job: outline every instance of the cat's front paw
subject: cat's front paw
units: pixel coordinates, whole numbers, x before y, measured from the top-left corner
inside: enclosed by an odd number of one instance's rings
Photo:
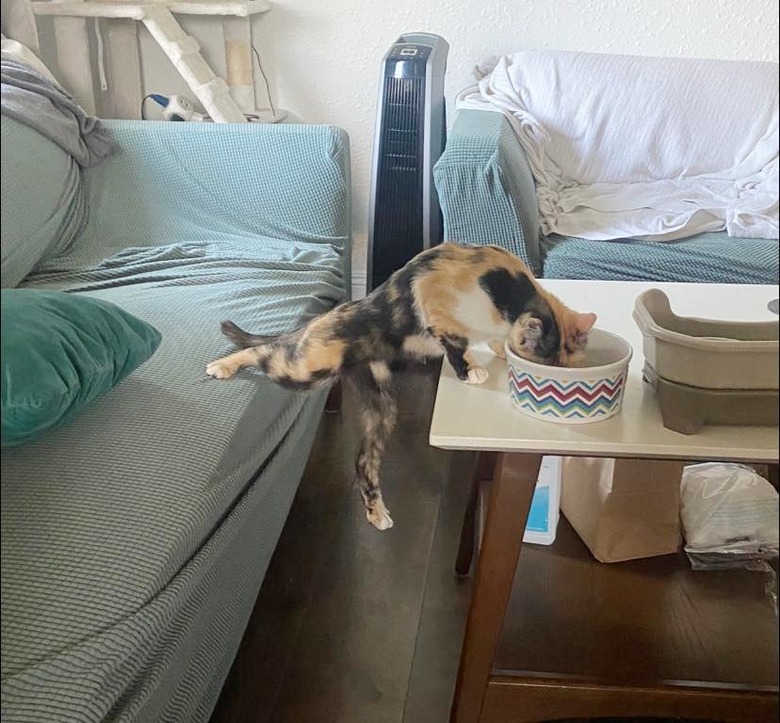
[[[393,526],[393,521],[389,513],[382,500],[380,499],[375,502],[372,507],[366,509],[366,515],[369,522],[380,531],[387,530]]]
[[[222,359],[218,359],[208,364],[206,368],[206,375],[219,379],[227,379],[233,376],[238,370],[238,368]]]
[[[472,367],[468,370],[466,379],[464,381],[469,384],[474,384],[476,385],[484,383],[489,378],[489,374],[487,370],[481,367]]]

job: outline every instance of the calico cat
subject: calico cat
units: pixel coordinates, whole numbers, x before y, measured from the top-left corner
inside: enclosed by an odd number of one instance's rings
[[[384,447],[396,423],[396,405],[391,384],[392,371],[399,363],[445,355],[460,380],[477,385],[487,380],[489,372],[476,364],[468,348],[473,341],[488,341],[493,351],[503,357],[504,339],[518,355],[544,364],[574,366],[582,359],[588,332],[596,321],[595,315],[575,313],[537,283],[529,268],[518,258],[500,247],[443,244],[424,250],[363,299],[343,303],[296,330],[274,339],[247,333],[230,321],[222,322],[222,332],[242,350],[212,362],[206,368],[207,375],[225,380],[244,367],[257,366],[280,385],[294,389],[309,389],[343,377],[353,383],[362,396],[362,437],[355,460],[357,480],[369,522],[382,531],[394,524],[383,502],[378,474]]]

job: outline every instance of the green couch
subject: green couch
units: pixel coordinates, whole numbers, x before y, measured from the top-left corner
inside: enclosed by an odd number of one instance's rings
[[[549,278],[774,284],[778,283],[778,239],[733,239],[724,232],[705,233],[672,242],[653,242],[628,239],[597,241],[574,237],[540,235],[538,210],[532,173],[524,152],[505,116],[497,112],[469,109],[460,109],[448,134],[446,148],[434,169],[434,178],[443,215],[445,239],[464,243],[501,245],[516,253],[539,275]]]
[[[2,716],[4,723],[43,721],[207,721],[235,653],[300,480],[324,404],[324,393],[289,392],[249,370],[224,383],[205,376],[206,363],[230,350],[218,323],[228,318],[253,331],[272,335],[293,328],[345,299],[350,287],[350,191],[348,139],[342,130],[329,126],[175,123],[116,121],[104,123],[117,145],[117,153],[94,167],[81,170],[70,156],[34,130],[2,116],[2,287],[59,290],[110,301],[158,329],[163,338],[152,358],[65,424],[28,443],[2,450]]]

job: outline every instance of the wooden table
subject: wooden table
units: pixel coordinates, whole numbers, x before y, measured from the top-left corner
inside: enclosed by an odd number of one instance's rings
[[[534,420],[514,410],[509,399],[505,363],[487,352],[476,355],[491,373],[483,386],[468,386],[458,381],[448,363],[443,364],[430,431],[430,444],[445,449],[478,451],[477,476],[493,476],[484,525],[451,717],[453,723],[543,720],[547,718],[602,716],[660,716],[753,721],[777,719],[776,651],[769,685],[707,680],[647,680],[627,687],[598,677],[494,670],[494,661],[521,550],[524,529],[543,454],[698,460],[722,460],[778,464],[778,427],[710,427],[690,437],[664,428],[653,390],[642,380],[642,337],[631,316],[636,296],[648,287],[663,288],[677,314],[734,320],[769,320],[778,318],[766,306],[778,296],[778,287],[552,280],[544,284],[574,309],[598,313],[598,326],[626,337],[634,349],[621,414],[593,424],[563,425]],[[572,611],[572,626],[577,626],[577,617],[588,612]],[[556,631],[564,640],[574,629]],[[774,638],[768,649],[777,648],[776,623]]]

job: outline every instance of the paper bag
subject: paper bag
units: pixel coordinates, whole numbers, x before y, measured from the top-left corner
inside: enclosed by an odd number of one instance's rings
[[[685,461],[564,457],[561,468],[561,511],[598,561],[613,562],[673,553],[680,549],[682,541],[679,513],[681,477]]]

